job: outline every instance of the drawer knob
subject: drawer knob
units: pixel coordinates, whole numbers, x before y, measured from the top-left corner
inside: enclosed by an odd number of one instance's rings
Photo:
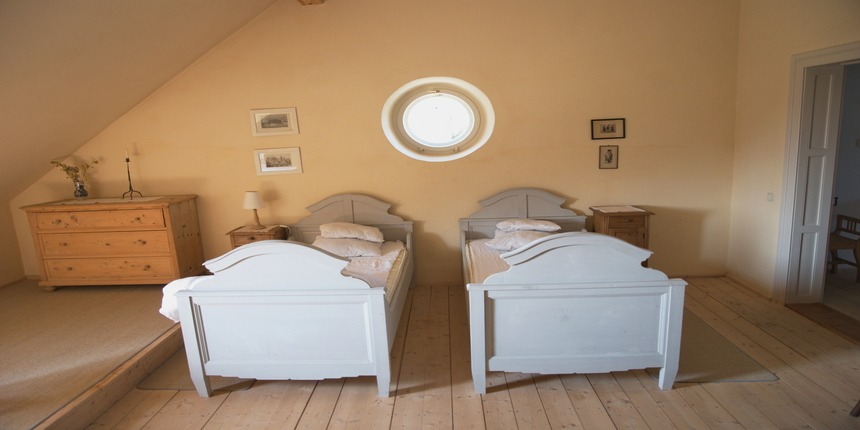
[[[144,271],[148,270],[152,267],[149,265],[144,265],[143,268]]]
[[[253,241],[257,240],[258,239],[254,236],[250,236],[249,235],[248,240]]]
[[[137,239],[137,243],[141,245],[145,245],[147,244],[146,240],[139,239],[138,241]]]

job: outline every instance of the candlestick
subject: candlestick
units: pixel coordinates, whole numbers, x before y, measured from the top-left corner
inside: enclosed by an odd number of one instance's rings
[[[135,193],[142,197],[143,197],[142,193],[133,189],[130,173],[130,160],[127,149],[125,152],[125,159],[127,170],[128,185],[129,187],[127,192],[123,193],[121,199],[125,199],[126,195],[128,195],[130,200],[133,200]]]

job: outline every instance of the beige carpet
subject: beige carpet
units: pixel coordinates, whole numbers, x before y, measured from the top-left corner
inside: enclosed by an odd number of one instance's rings
[[[184,347],[163,364],[145,379],[138,384],[137,388],[147,390],[196,390],[189,375],[189,369]],[[216,391],[238,391],[247,389],[256,381],[252,379],[248,379],[214,376],[210,378],[210,387]]]
[[[161,286],[69,287],[47,292],[30,279],[0,287],[0,429],[30,429],[91,387],[172,327],[174,323],[158,313],[161,297]]]
[[[693,313],[685,309],[679,364],[679,371],[675,382],[755,382],[774,381],[778,378],[742,351]],[[649,369],[656,378],[657,369]]]

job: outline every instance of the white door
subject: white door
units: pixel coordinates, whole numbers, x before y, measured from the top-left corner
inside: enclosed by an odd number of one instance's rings
[[[789,254],[789,273],[786,284],[785,303],[816,303],[822,300],[827,254],[827,241],[837,148],[844,69],[841,64],[813,67],[805,69],[801,109],[797,170],[797,193],[794,203],[794,221],[792,225],[791,244]]]

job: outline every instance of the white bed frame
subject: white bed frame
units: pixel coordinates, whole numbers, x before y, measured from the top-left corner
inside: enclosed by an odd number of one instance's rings
[[[488,371],[502,371],[547,374],[598,373],[647,368],[660,368],[658,384],[662,390],[671,389],[678,369],[685,280],[669,278],[661,272],[641,266],[652,253],[607,235],[585,232],[568,232],[547,237],[501,256],[512,267],[507,271],[490,276],[482,284],[469,281],[465,246],[464,250],[464,269],[469,301],[472,374],[476,391],[482,394],[486,392],[486,375]],[[512,218],[549,219],[567,227],[565,231],[579,231],[585,218],[559,206],[565,199],[538,189],[520,188],[506,191],[481,201],[482,209],[469,217],[461,220],[461,242],[492,237],[497,221]]]
[[[293,240],[256,242],[235,249],[204,264],[213,276],[190,290],[180,291],[177,296],[181,326],[192,380],[199,395],[207,397],[213,393],[208,378],[215,375],[268,380],[300,379],[313,380],[364,375],[376,375],[379,397],[388,397],[390,388],[390,350],[412,278],[414,268],[411,222],[387,213],[390,205],[369,196],[354,194],[341,194],[326,199],[307,208],[312,214],[291,227]],[[386,298],[383,288],[372,288],[364,281],[340,274],[349,261],[308,245],[319,235],[319,225],[336,221],[348,222],[379,227],[386,240],[402,240],[407,251],[394,296]]]

